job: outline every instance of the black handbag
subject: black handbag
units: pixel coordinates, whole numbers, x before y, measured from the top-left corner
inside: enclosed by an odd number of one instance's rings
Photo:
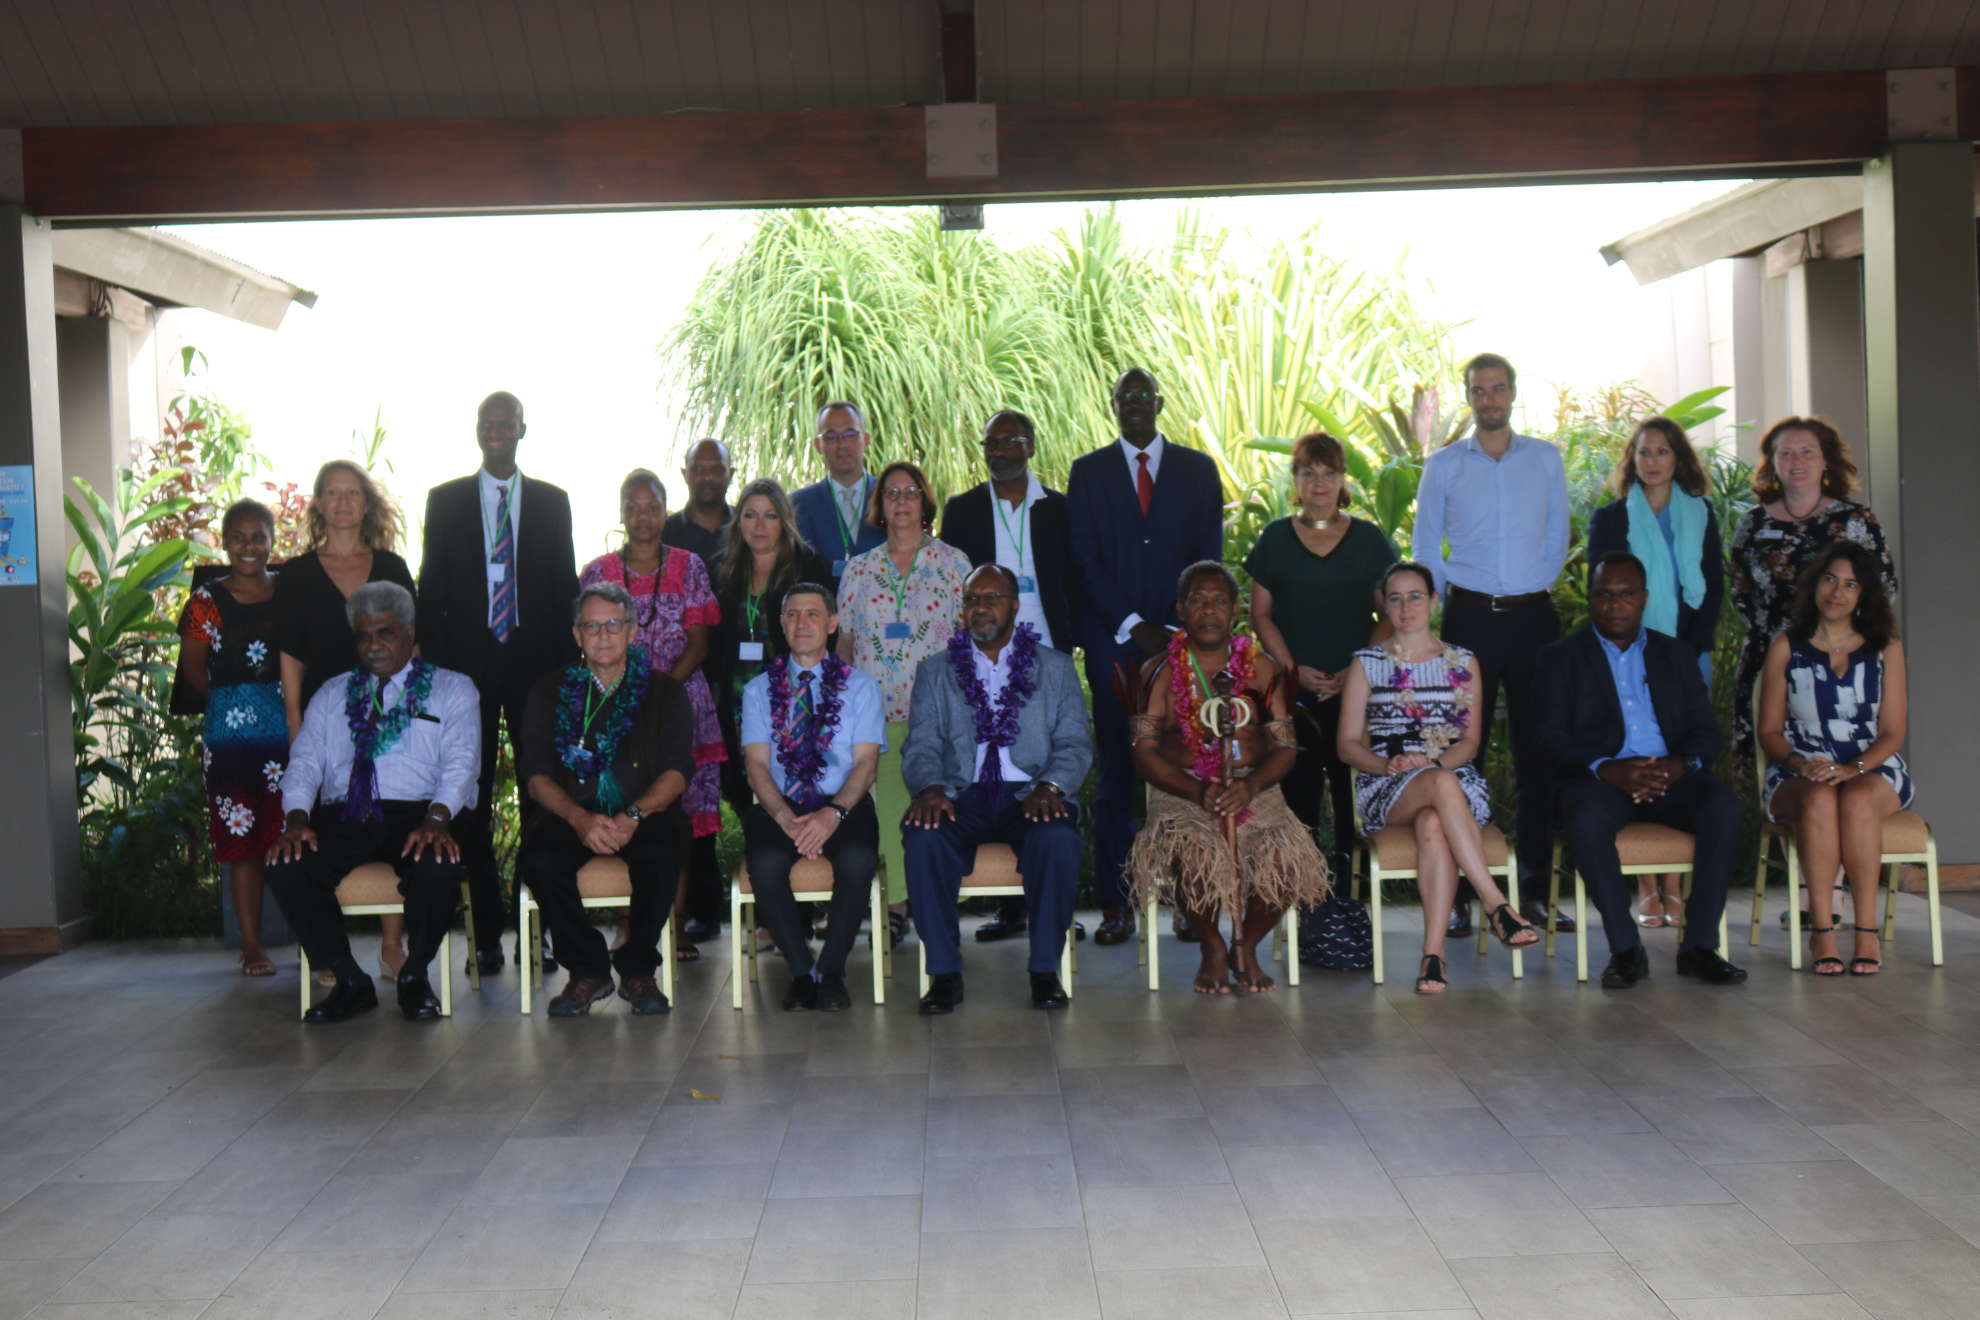
[[[1301,913],[1300,961],[1305,965],[1337,970],[1365,970],[1372,966],[1372,927],[1367,907],[1359,902],[1338,897],[1332,897]]]

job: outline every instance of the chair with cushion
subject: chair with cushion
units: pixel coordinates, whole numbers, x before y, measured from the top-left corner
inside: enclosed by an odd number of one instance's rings
[[[971,873],[963,878],[959,891],[959,901],[982,897],[1023,896],[1025,892],[1015,853],[1008,844],[994,842],[980,845],[976,851]],[[1068,926],[1061,962],[1061,983],[1068,997],[1073,994],[1073,981],[1077,963],[1072,929]],[[919,954],[919,994],[925,996],[930,988],[925,944],[917,939]]]
[[[1372,974],[1375,985],[1384,982],[1384,972],[1382,883],[1390,879],[1415,881],[1417,877],[1417,850],[1414,829],[1406,825],[1388,826],[1371,834],[1359,830],[1361,841],[1357,854],[1360,860],[1354,879],[1352,895],[1358,899],[1363,876],[1369,881],[1372,937]],[[1488,870],[1500,881],[1509,902],[1517,912],[1519,903],[1517,866],[1509,841],[1496,826],[1486,825],[1480,828]],[[1523,979],[1523,951],[1514,947],[1510,952],[1513,979]],[[1486,952],[1490,926],[1486,919],[1476,923],[1479,954]]]
[[[404,902],[398,888],[398,875],[389,864],[376,862],[357,866],[341,880],[335,893],[338,903],[346,917],[404,913]],[[438,994],[441,1016],[451,1016],[451,934],[450,930],[443,933],[436,957],[440,965]],[[299,943],[301,1012],[306,1014],[311,1006],[313,984],[308,955]]]
[[[1682,896],[1689,897],[1694,866],[1695,836],[1672,827],[1646,822],[1634,822],[1622,827],[1615,839],[1623,876],[1682,874]],[[1554,953],[1556,936],[1555,923],[1562,874],[1571,869],[1573,877],[1577,981],[1588,981],[1586,886],[1578,866],[1571,866],[1564,842],[1556,841],[1550,887],[1545,951],[1550,958]],[[1722,910],[1718,953],[1723,957],[1728,954],[1727,920]]]
[[[730,927],[732,1006],[739,1011],[743,1006],[743,963],[747,962],[747,980],[753,984],[758,980],[758,950],[748,912],[755,902],[746,860],[738,864],[732,879]],[[892,955],[884,896],[885,862],[876,868],[870,887],[870,939],[876,950],[872,972],[873,1003],[884,1004],[886,979],[891,973]],[[829,859],[819,858],[798,858],[789,875],[793,897],[799,902],[824,903],[832,897],[835,876]]]
[[[583,908],[620,908],[629,906],[632,894],[629,872],[624,860],[615,856],[594,856],[578,870],[577,885]],[[519,1002],[521,1014],[531,1014],[533,989],[542,985],[542,921],[539,908],[527,884],[517,885],[519,943],[529,964],[523,972]],[[659,946],[663,953],[659,975],[662,993],[671,1001],[675,991],[671,908],[659,932]]]

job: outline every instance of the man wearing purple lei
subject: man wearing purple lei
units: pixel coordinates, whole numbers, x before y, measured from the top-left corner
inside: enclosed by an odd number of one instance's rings
[[[676,834],[685,827],[679,805],[693,770],[694,712],[685,688],[632,644],[634,599],[617,583],[596,582],[579,591],[573,609],[573,635],[584,657],[580,663],[541,677],[529,695],[519,745],[517,773],[525,805],[517,871],[541,908],[556,956],[570,970],[566,987],[547,1004],[550,1017],[578,1017],[614,992],[613,969],[621,975],[616,991],[635,1015],[663,1014],[672,1007],[657,983],[660,932],[673,905],[679,874]],[[627,940],[609,955],[604,938],[587,916],[577,884],[578,871],[594,857],[619,856],[627,866],[631,890]]]
[[[782,1002],[785,1011],[844,1011],[852,1002],[843,974],[878,863],[878,820],[870,792],[886,740],[882,693],[876,680],[827,650],[827,641],[839,628],[832,590],[817,583],[799,582],[785,593],[780,620],[789,649],[746,685],[742,695],[740,740],[748,779],[756,799],[743,818],[747,865],[760,923],[770,931],[794,978]],[[805,921],[790,887],[790,871],[800,858],[824,858],[832,865],[833,885],[822,952],[813,959]]]
[[[437,1020],[440,1010],[426,971],[453,916],[455,897],[464,874],[460,849],[448,823],[475,803],[481,753],[480,701],[468,677],[415,658],[414,603],[410,591],[381,580],[361,586],[345,602],[359,663],[344,679],[324,683],[308,703],[282,784],[285,829],[269,851],[267,881],[314,966],[334,972],[337,985],[303,1017],[310,1025],[339,1022],[377,1007],[376,989],[351,952],[335,890],[345,875],[359,865],[382,861],[395,867],[404,901],[408,952],[395,989],[402,1014],[410,1020]]]
[[[1092,765],[1094,752],[1076,669],[1069,656],[1040,644],[1031,626],[1015,626],[1019,585],[1010,568],[987,563],[966,580],[962,602],[964,626],[942,653],[924,659],[916,671],[901,772],[914,801],[903,824],[908,890],[916,931],[925,945],[931,987],[919,1006],[923,1014],[949,1014],[963,999],[958,911],[959,888],[981,844],[1002,841],[1016,851],[1028,910],[1032,1002],[1035,1009],[1061,1009],[1070,1001],[1056,973],[1072,919],[1082,845],[1074,800]]]

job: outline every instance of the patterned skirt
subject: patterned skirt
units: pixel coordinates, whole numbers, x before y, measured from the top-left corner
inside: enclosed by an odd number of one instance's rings
[[[1250,818],[1239,827],[1234,855],[1219,818],[1189,801],[1150,785],[1147,790],[1147,815],[1128,858],[1137,905],[1154,895],[1199,911],[1210,908],[1239,913],[1249,896],[1275,907],[1306,906],[1322,901],[1330,891],[1328,868],[1309,831],[1293,814],[1276,784],[1254,797]]]
[[[1910,809],[1915,793],[1913,781],[1901,756],[1893,755],[1879,765],[1870,769],[1868,773],[1881,777],[1891,784],[1897,795],[1901,809]],[[1795,777],[1781,762],[1773,762],[1768,766],[1764,788],[1764,801],[1769,821],[1777,820],[1772,807],[1772,799],[1776,790],[1786,781]]]
[[[257,859],[266,853],[283,827],[280,787],[289,752],[286,719],[280,683],[256,683],[217,687],[209,692],[204,724],[205,774],[211,835],[216,861],[229,862]]]
[[[1371,834],[1385,827],[1395,804],[1409,784],[1432,767],[1424,767],[1391,775],[1370,775],[1357,772],[1355,776],[1355,798],[1364,833]],[[1489,785],[1474,764],[1468,762],[1454,770],[1476,821],[1481,825],[1491,823]]]
[[[721,767],[728,758],[727,746],[722,736],[713,693],[704,672],[698,669],[689,678],[685,686],[694,715],[693,752],[695,768],[683,798],[683,806],[690,816],[693,837],[700,837],[720,833]]]

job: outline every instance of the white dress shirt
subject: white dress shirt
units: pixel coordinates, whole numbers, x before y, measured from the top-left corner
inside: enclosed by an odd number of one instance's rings
[[[481,752],[480,698],[474,683],[464,675],[444,668],[436,670],[423,714],[412,719],[398,741],[375,761],[379,800],[439,803],[456,816],[476,803]],[[320,798],[326,804],[344,801],[355,755],[345,709],[348,675],[338,675],[322,685],[309,702],[282,781],[283,811],[310,811]],[[388,711],[395,707],[410,676],[410,662],[387,681],[382,699]]]
[[[517,551],[508,570],[514,572],[520,563],[519,545],[522,475],[519,468],[506,480],[495,478],[485,468],[478,471],[478,486],[484,533],[484,558],[486,565],[490,623],[493,619],[494,593],[502,571],[494,562],[501,488],[507,487],[509,492],[509,513],[512,537],[516,539]],[[519,583],[517,593],[517,617],[521,620]]]
[[[1013,645],[1008,642],[1002,649],[996,662],[992,662],[979,647],[972,644],[971,649],[977,676],[985,689],[986,697],[993,715],[1007,682]],[[1003,781],[1008,784],[1030,783],[1031,777],[1017,768],[1011,758],[1009,748],[996,748]],[[981,776],[986,758],[993,749],[989,743],[979,742],[973,769],[973,780]]]
[[[995,562],[1009,569],[1021,579],[1031,578],[1032,589],[1027,592],[1020,588],[1017,604],[1016,623],[1031,624],[1044,646],[1058,646],[1047,622],[1037,585],[1039,572],[1034,550],[1035,538],[1031,518],[1035,505],[1044,498],[1045,490],[1035,474],[1028,474],[1028,489],[1016,510],[997,494],[994,483],[987,488],[992,505],[995,543]]]
[[[1146,466],[1152,484],[1156,481],[1163,451],[1166,444],[1166,438],[1158,433],[1144,449],[1137,449],[1121,437],[1118,442],[1128,468],[1131,489],[1138,495],[1139,488],[1140,456],[1145,454],[1148,460]],[[1114,637],[1115,644],[1125,644],[1130,638],[1134,627],[1144,621],[1138,613],[1131,613],[1121,623]]]
[[[856,541],[859,529],[867,514],[870,497],[870,477],[864,474],[850,486],[843,485],[828,475],[833,494],[844,522],[842,527],[851,529]]]

